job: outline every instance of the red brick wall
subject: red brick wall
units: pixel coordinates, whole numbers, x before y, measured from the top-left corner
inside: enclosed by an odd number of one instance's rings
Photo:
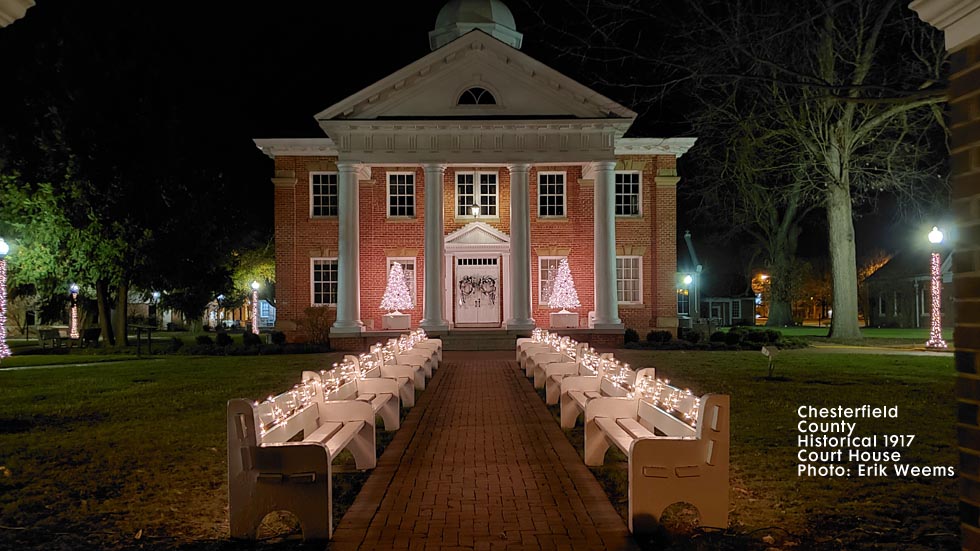
[[[370,183],[362,183],[360,187],[360,268],[361,318],[366,324],[373,319],[375,329],[382,329],[381,316],[387,313],[379,308],[387,282],[387,253],[399,249],[416,249],[416,301],[414,309],[402,312],[409,314],[413,328],[422,318],[423,292],[424,234],[425,198],[424,173],[422,167],[372,167]],[[388,172],[411,172],[415,174],[415,216],[407,219],[387,217],[387,176]]]
[[[980,361],[977,356],[980,351],[980,93],[980,41],[951,54],[951,72],[949,94],[951,113],[951,142],[953,178],[952,204],[959,232],[953,264],[956,323],[954,338],[956,350],[958,417],[957,432],[960,451],[960,506],[963,549],[980,549]]]
[[[408,312],[414,327],[421,320],[424,288],[424,232],[425,198],[424,172],[421,167],[372,167],[370,180],[359,183],[361,319],[370,327],[381,329],[381,301],[386,283],[386,258],[394,251],[414,248],[416,264],[416,307]],[[594,198],[592,181],[581,183],[582,170],[579,166],[533,166],[530,176],[532,318],[541,326],[549,326],[550,309],[539,303],[538,252],[551,248],[566,249],[582,307],[578,311],[583,319],[594,308],[593,241]],[[275,160],[277,173],[288,171],[295,175],[296,186],[277,186],[275,198],[278,325],[296,341],[302,336],[295,324],[304,318],[304,311],[310,304],[310,256],[337,254],[337,218],[311,219],[309,175],[312,171],[335,171],[335,158],[318,157],[280,157]],[[621,306],[620,315],[626,325],[644,333],[659,316],[676,316],[674,288],[676,225],[676,206],[673,188],[656,188],[655,179],[658,169],[674,167],[674,156],[623,156],[622,161],[643,163],[641,217],[617,219],[617,247],[622,253],[642,255],[643,304]],[[480,217],[482,221],[510,235],[509,172],[506,168],[447,168],[443,182],[445,235],[473,220],[455,218],[455,171],[489,171],[498,173],[498,218]],[[387,218],[387,172],[414,172],[416,176],[416,216],[409,219]],[[561,220],[538,217],[538,174],[541,170],[566,172],[566,216]]]

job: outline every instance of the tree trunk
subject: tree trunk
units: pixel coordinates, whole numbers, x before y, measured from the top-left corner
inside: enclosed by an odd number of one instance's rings
[[[122,283],[116,288],[116,302],[114,326],[115,326],[115,340],[120,346],[124,346],[128,345],[127,333],[128,331],[127,323],[128,305],[128,284]]]
[[[827,192],[827,210],[833,296],[831,327],[829,335],[831,338],[860,339],[861,335],[859,327],[858,314],[857,276],[852,208],[849,186],[845,178],[844,182],[830,182]]]
[[[112,325],[109,314],[109,310],[107,306],[108,302],[108,283],[101,279],[96,281],[97,301],[99,323],[102,339],[111,346],[115,346],[115,337],[112,330]]]

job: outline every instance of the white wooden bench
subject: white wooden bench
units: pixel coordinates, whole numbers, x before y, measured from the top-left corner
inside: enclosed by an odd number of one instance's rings
[[[561,388],[559,401],[560,407],[560,424],[563,429],[573,429],[579,416],[584,413],[586,405],[589,401],[599,397],[624,397],[628,395],[637,373],[629,369],[628,366],[617,361],[610,355],[600,365],[599,373],[595,376],[573,376],[564,378],[561,382]],[[641,371],[645,373],[654,368],[647,368]]]
[[[534,367],[537,363],[559,361],[554,359],[557,358],[567,360],[571,359],[565,353],[577,344],[568,337],[562,337],[556,340],[552,340],[549,347],[528,347],[525,352],[524,365],[525,375],[529,378],[533,378]]]
[[[540,343],[542,340],[548,333],[547,331],[539,328],[532,329],[532,337],[520,337],[516,339],[516,353],[515,360],[520,362],[521,354],[523,348],[532,344]]]
[[[436,364],[441,366],[443,354],[443,347],[441,339],[428,337],[424,330],[420,329],[417,329],[410,334],[410,337],[413,341],[413,348],[428,348],[434,350],[436,353]]]
[[[401,373],[403,368],[406,374],[409,370],[412,372],[412,378],[415,388],[419,390],[425,390],[427,375],[422,363],[408,363],[398,364],[394,353],[386,346],[379,344],[371,346],[369,354],[380,367],[383,370],[390,368],[398,368],[388,373]]]
[[[609,354],[599,355],[590,347],[582,350],[575,361],[552,363],[545,366],[544,373],[547,405],[558,405],[561,391],[561,383],[564,378],[572,376],[596,376],[601,362],[603,358],[609,359],[613,356]]]
[[[321,402],[315,399],[312,385],[302,384],[290,391],[261,403],[240,399],[229,400],[227,408],[229,507],[230,534],[232,538],[255,539],[258,528],[267,514],[280,510],[290,511],[299,519],[305,540],[328,539],[332,536],[332,461],[344,448],[352,452],[357,469],[372,469],[376,464],[374,412],[368,403],[356,401]]]
[[[420,345],[421,342],[412,334],[403,335],[397,339],[400,353],[415,354],[423,357],[427,357],[430,363],[433,371],[439,368],[440,362],[439,363],[440,352],[438,346],[432,346]]]
[[[351,400],[360,401],[370,404],[373,412],[381,418],[386,431],[393,431],[398,429],[400,425],[399,383],[395,380],[377,377],[355,378],[345,377],[349,362],[342,362],[338,367],[341,373],[337,373],[338,369],[323,372],[303,371],[303,381],[313,381],[318,390],[316,398],[323,402],[335,400]]]
[[[558,341],[562,338],[558,335],[543,331],[538,335],[539,340],[528,341],[520,342],[517,349],[517,361],[520,368],[525,371],[526,376],[530,376],[526,370],[526,360],[529,355],[535,353],[542,351],[556,350],[558,347]]]
[[[403,354],[399,353],[397,344],[389,343],[385,345],[378,344],[372,347],[371,350],[383,365],[397,365],[410,366],[422,372],[423,376],[421,380],[416,379],[417,388],[424,390],[426,380],[432,376],[431,364],[427,364],[424,357]]]
[[[527,360],[533,375],[533,385],[535,389],[542,389],[546,387],[546,380],[545,371],[548,366],[561,363],[575,362],[585,354],[589,347],[587,343],[578,343],[573,340],[569,340],[566,347],[554,353],[540,353],[532,355]]]
[[[729,445],[729,395],[710,394],[697,398],[687,391],[674,388],[661,381],[657,390],[625,398],[597,397],[587,403],[585,414],[585,464],[591,466],[602,465],[605,453],[610,445],[615,445],[627,455],[629,463],[629,528],[634,533],[652,532],[666,507],[678,502],[690,503],[698,509],[702,526],[728,528]]]
[[[420,365],[424,370],[427,378],[431,378],[433,371],[438,368],[430,351],[406,349],[402,347],[398,339],[389,339],[386,348],[395,365]],[[387,361],[384,363],[391,363]]]
[[[395,380],[398,384],[400,402],[402,407],[415,407],[415,378],[419,375],[424,381],[424,372],[419,368],[412,366],[384,365],[377,360],[376,356],[368,353],[359,356],[347,355],[343,357],[345,361],[354,362],[365,377],[378,377]]]

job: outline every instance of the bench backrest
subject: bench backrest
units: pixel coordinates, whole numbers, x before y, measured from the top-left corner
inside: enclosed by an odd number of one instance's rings
[[[601,378],[599,385],[599,390],[604,396],[617,397],[625,397],[629,394],[629,390],[618,383],[608,378]]]
[[[677,407],[692,408],[681,411],[674,410],[669,412],[663,407],[657,406],[646,400],[639,400],[638,411],[639,422],[651,431],[669,436],[695,439],[702,443],[705,463],[713,465],[728,461],[730,442],[730,400],[728,395],[714,394],[707,394],[699,398],[682,398]],[[696,411],[696,422],[684,418]],[[697,401],[696,410],[693,400]]]
[[[316,402],[324,402],[328,400],[349,400],[357,398],[357,389],[356,378],[336,369],[328,371],[318,372],[305,370],[302,374],[302,381],[311,381]]]

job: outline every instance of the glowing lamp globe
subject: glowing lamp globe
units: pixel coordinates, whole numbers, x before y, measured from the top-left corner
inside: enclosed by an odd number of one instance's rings
[[[480,213],[481,208],[479,204],[475,203],[473,203],[470,208],[472,216],[474,217],[478,217]]]
[[[683,279],[683,283],[686,285],[690,285],[693,281],[693,277],[689,274],[685,275]]]
[[[152,296],[155,301],[159,301],[161,296],[161,293],[158,291],[154,291],[152,294]]]
[[[9,251],[9,246],[2,237],[1,239],[0,237],[0,258],[4,258]]]
[[[931,244],[938,244],[942,242],[944,238],[943,232],[934,226],[928,235],[928,238]]]
[[[79,293],[79,287],[77,284],[73,283],[69,286],[70,293],[75,294]]]
[[[259,289],[260,285],[257,281],[253,281],[251,284],[251,288],[255,291],[256,291]]]

